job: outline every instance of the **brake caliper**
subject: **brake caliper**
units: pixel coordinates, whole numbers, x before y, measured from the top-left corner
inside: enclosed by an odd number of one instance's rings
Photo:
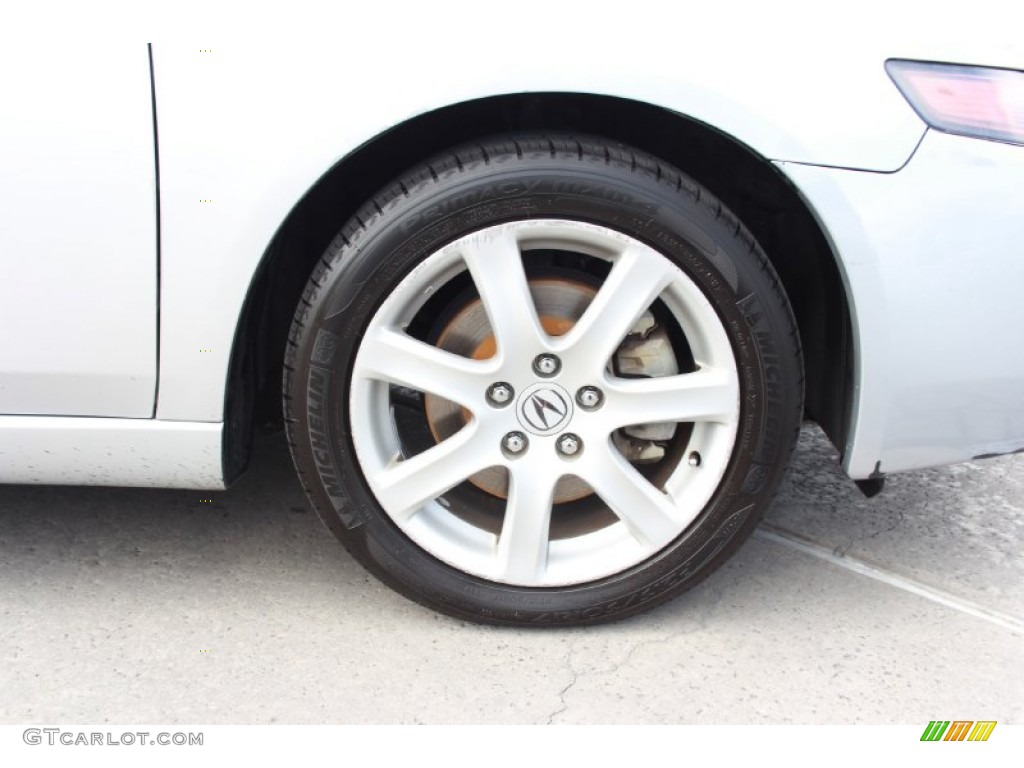
[[[641,316],[617,350],[613,360],[616,375],[626,378],[657,377],[679,374],[679,369],[675,353],[665,330],[658,325],[652,313],[648,311]],[[651,464],[663,460],[665,453],[665,446],[675,435],[677,424],[673,422],[654,423],[627,426],[613,432],[613,441],[622,454],[632,463]]]

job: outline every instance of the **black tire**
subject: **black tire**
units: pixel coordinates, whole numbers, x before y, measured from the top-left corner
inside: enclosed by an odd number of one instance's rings
[[[288,437],[296,467],[313,507],[351,553],[373,574],[412,600],[452,616],[489,623],[557,626],[598,623],[625,617],[658,605],[693,586],[726,560],[750,534],[767,507],[788,464],[802,415],[803,373],[796,323],[776,274],[752,236],[718,200],[678,170],[642,152],[597,138],[560,135],[528,135],[498,138],[452,151],[414,169],[368,203],[340,232],[311,276],[293,321],[284,370],[284,403]],[[354,446],[350,394],[355,361],[368,327],[383,303],[414,268],[457,238],[493,225],[531,219],[564,219],[591,223],[626,235],[652,248],[682,270],[710,302],[728,336],[738,375],[738,406],[734,441],[717,486],[694,520],[669,543],[638,563],[592,580],[555,586],[523,586],[482,577],[437,559],[404,532],[375,496]],[[436,327],[466,305],[465,289],[452,278],[417,312],[415,333],[437,342]],[[417,426],[417,394],[390,387],[388,397],[407,397],[400,407],[410,409],[410,443],[432,433]],[[673,467],[690,452],[681,426],[667,444],[650,444],[664,453],[652,472],[672,454]],[[460,506],[490,503],[466,482],[455,491]],[[547,257],[556,273],[575,257],[556,254]],[[674,355],[685,359],[686,340],[673,339]],[[554,515],[578,502],[559,501]]]

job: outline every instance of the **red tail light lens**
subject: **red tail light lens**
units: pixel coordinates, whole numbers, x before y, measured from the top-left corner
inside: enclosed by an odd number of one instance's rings
[[[1024,72],[1007,69],[898,60],[888,60],[886,70],[903,95],[925,122],[935,129],[964,136],[1020,144],[1024,144]]]

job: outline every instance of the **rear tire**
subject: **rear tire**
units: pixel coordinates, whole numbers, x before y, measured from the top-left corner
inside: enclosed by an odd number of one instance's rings
[[[622,618],[662,603],[705,578],[744,541],[767,507],[790,458],[802,412],[802,368],[795,322],[777,277],[753,238],[721,203],[679,171],[643,153],[598,139],[532,135],[501,138],[459,149],[421,165],[371,201],[342,229],[310,279],[292,325],[284,376],[286,423],[295,464],[315,509],[353,555],[380,579],[421,604],[460,618],[501,624],[576,625]]]

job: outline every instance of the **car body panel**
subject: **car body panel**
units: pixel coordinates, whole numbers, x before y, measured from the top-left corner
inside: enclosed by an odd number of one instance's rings
[[[1024,354],[1020,354],[1021,288],[1024,283],[1024,262],[1018,251],[1024,240],[1024,151],[1023,147],[929,132],[911,162],[898,174],[871,174],[782,163],[780,167],[808,199],[832,239],[847,286],[853,314],[857,350],[857,397],[844,468],[855,478],[966,460],[982,455],[1006,453],[1024,448]]]
[[[57,49],[24,43],[0,47],[0,67],[6,73],[21,72],[21,77],[5,77],[0,107],[0,414],[51,414],[148,418],[153,416],[156,380],[157,276],[156,195],[151,90],[146,46],[114,43],[99,48],[90,42]]]
[[[715,126],[769,158],[886,170],[900,168],[919,141],[925,126],[890,83],[878,54],[861,49],[847,58],[833,55],[828,68],[808,68],[800,57],[781,55],[751,68],[739,43],[698,43],[679,49],[651,49],[639,40],[622,41],[615,60],[594,59],[592,51],[615,42],[614,29],[594,29],[551,46],[550,53],[523,59],[513,68],[487,53],[487,41],[468,39],[458,52],[416,59],[416,67],[375,66],[372,77],[355,74],[371,56],[375,40],[355,37],[342,49],[249,46],[185,47],[154,45],[155,82],[159,108],[163,245],[161,309],[162,320],[159,419],[214,421],[223,419],[226,365],[249,281],[281,222],[317,179],[340,160],[390,127],[428,111],[487,96],[535,91],[601,94],[651,103]],[[395,30],[396,46],[413,31]]]
[[[889,18],[884,26],[852,18],[842,34],[767,23],[779,8],[746,9],[740,25],[727,8],[701,18],[653,4],[646,12],[662,36],[627,34],[613,20],[549,10],[542,25],[523,13],[503,21],[501,40],[475,33],[481,20],[468,20],[434,6],[409,12],[396,24],[393,8],[345,9],[345,44],[153,44],[159,135],[161,222],[159,393],[154,420],[0,416],[0,479],[6,482],[70,482],[212,488],[223,486],[221,458],[227,373],[239,318],[256,272],[283,220],[324,173],[392,127],[434,110],[484,97],[532,92],[597,94],[643,102],[712,126],[771,162],[797,186],[833,247],[853,314],[855,364],[851,427],[843,464],[854,478],[1019,449],[1023,443],[1020,357],[1008,352],[1021,316],[1012,291],[1023,275],[1012,248],[1024,235],[1019,197],[1024,150],[929,132],[884,73],[885,58],[898,57],[1024,67],[1019,43],[998,31],[975,35],[964,18]],[[33,222],[59,238],[93,232],[88,249],[65,244],[53,269],[0,255],[0,269],[19,278],[0,284],[0,326],[25,328],[27,341],[0,342],[0,413],[125,417],[153,417],[157,340],[153,135],[145,45],[82,52],[82,45],[52,59],[48,84],[64,101],[38,107],[67,141],[62,158],[73,158],[80,115],[103,111],[128,174],[110,173],[119,163],[90,164],[75,194],[70,186],[55,197],[68,218]],[[32,215],[9,184],[0,183],[7,224]],[[44,161],[20,165],[25,174],[43,168],[52,187],[73,164]],[[15,390],[11,376],[28,371],[37,378]],[[51,392],[39,374],[48,364],[57,375]],[[110,68],[102,77],[89,76],[90,61]],[[77,449],[51,456],[51,444]],[[96,187],[109,196],[82,194]]]
[[[209,423],[168,422],[152,419],[84,418],[25,416],[0,416],[0,478],[6,483],[69,485],[97,485],[182,488],[218,490],[224,488],[221,455],[223,433],[222,424]]]

